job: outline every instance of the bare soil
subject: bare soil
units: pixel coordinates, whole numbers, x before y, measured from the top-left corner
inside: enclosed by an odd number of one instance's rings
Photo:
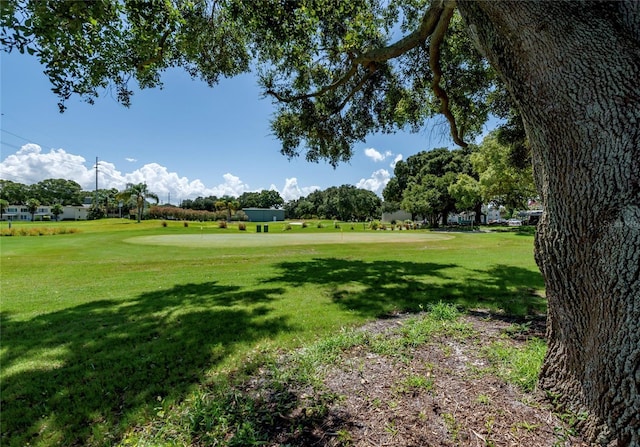
[[[552,446],[587,446],[566,423],[566,419],[552,410],[551,405],[539,392],[525,392],[490,373],[482,348],[499,339],[515,345],[522,344],[531,336],[544,337],[544,319],[536,320],[523,332],[504,337],[514,322],[480,312],[462,317],[476,330],[472,338],[454,338],[441,336],[415,348],[408,359],[375,354],[364,346],[357,346],[344,353],[342,359],[331,368],[324,380],[324,386],[335,398],[320,418],[313,416],[313,396],[310,390],[288,390],[296,403],[290,413],[277,415],[277,424],[270,429],[271,437],[267,445],[276,446],[523,446],[531,447]],[[361,329],[393,336],[391,331],[404,323],[406,316],[401,315],[393,318],[378,320]],[[421,380],[421,386],[409,386],[410,380]]]

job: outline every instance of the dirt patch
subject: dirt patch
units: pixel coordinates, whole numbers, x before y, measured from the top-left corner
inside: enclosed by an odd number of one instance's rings
[[[328,371],[323,382],[326,392],[336,397],[319,419],[312,416],[314,396],[307,390],[289,390],[297,403],[290,413],[278,415],[277,422],[271,429],[269,446],[529,446],[587,446],[551,409],[549,404],[536,392],[527,393],[490,373],[488,362],[482,355],[482,348],[497,340],[517,345],[525,342],[528,337],[544,335],[544,321],[534,321],[515,333],[511,330],[514,326],[512,321],[493,318],[479,313],[463,317],[473,328],[472,337],[457,337],[437,336],[428,342],[412,348],[410,356],[380,355],[361,345],[349,349]],[[393,329],[405,324],[406,315],[380,320],[365,326],[362,330],[393,335]]]

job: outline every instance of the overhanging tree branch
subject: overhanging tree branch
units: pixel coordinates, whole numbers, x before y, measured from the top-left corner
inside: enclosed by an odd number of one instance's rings
[[[445,8],[440,17],[433,33],[432,32],[429,48],[429,59],[430,67],[433,73],[433,78],[431,86],[434,93],[441,103],[441,113],[446,117],[449,122],[452,137],[455,143],[462,147],[468,147],[467,143],[463,141],[458,131],[457,124],[449,106],[449,98],[446,92],[440,85],[440,81],[442,77],[442,73],[440,65],[440,47],[454,12],[454,8]]]
[[[433,2],[424,16],[418,29],[387,47],[375,48],[350,58],[349,65],[345,66],[346,71],[336,81],[313,92],[299,95],[284,95],[272,89],[267,90],[266,94],[271,95],[279,101],[286,103],[322,96],[327,93],[347,84],[357,73],[359,67],[366,68],[366,73],[346,95],[334,112],[338,113],[345,107],[348,102],[365,84],[381,64],[391,59],[396,58],[425,43],[431,37],[429,48],[430,67],[433,72],[434,77],[431,87],[435,95],[441,103],[441,112],[448,120],[454,142],[463,148],[469,146],[463,140],[450,107],[450,102],[447,93],[440,85],[442,74],[440,66],[440,48],[456,7],[456,0],[438,0]]]
[[[285,96],[271,89],[267,90],[266,94],[273,96],[278,100],[282,102],[292,102],[304,99],[307,99],[320,96],[345,84],[354,76],[358,68],[358,64],[352,64],[348,72],[346,73],[339,79],[330,85],[326,86],[315,92],[307,94],[291,96]]]
[[[384,62],[402,55],[425,42],[427,38],[433,34],[439,22],[441,17],[446,10],[455,10],[455,1],[451,0],[440,0],[433,3],[425,14],[418,29],[393,44],[386,47],[373,49],[366,52],[353,60],[353,63],[367,65],[373,62]]]
[[[162,61],[163,58],[167,40],[173,31],[173,26],[172,26],[164,32],[159,41],[157,46],[155,55],[145,60],[139,62],[136,69],[140,72],[144,71],[146,68],[155,63]]]

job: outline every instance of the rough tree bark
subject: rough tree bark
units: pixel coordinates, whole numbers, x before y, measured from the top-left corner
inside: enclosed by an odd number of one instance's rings
[[[535,177],[545,208],[536,239],[535,256],[546,282],[548,305],[548,349],[539,383],[570,409],[586,416],[582,429],[590,441],[603,445],[640,446],[640,2],[633,0],[610,2],[591,2],[458,0],[459,9],[479,47],[503,77],[522,114],[533,151]]]

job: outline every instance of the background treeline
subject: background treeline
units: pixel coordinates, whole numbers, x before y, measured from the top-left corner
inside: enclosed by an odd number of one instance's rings
[[[334,219],[345,221],[362,221],[380,218],[382,201],[374,192],[349,185],[344,185],[337,187],[331,187],[325,190],[314,191],[307,196],[287,202],[284,207],[286,216],[291,219],[307,219],[311,218]]]
[[[504,210],[503,217],[510,217],[516,210],[525,209],[528,201],[536,197],[528,148],[522,138],[510,138],[504,127],[489,134],[480,145],[459,149],[438,148],[420,152],[396,163],[393,175],[382,192],[383,200],[373,192],[350,185],[333,186],[287,202],[274,190],[244,193],[238,197],[224,196],[199,197],[182,201],[179,208],[168,204],[149,208],[148,217],[194,220],[246,220],[242,208],[283,208],[287,219],[335,219],[343,221],[362,221],[380,219],[382,213],[403,210],[411,213],[414,219],[426,220],[433,227],[446,220],[448,214],[454,212],[474,212],[478,220],[482,204],[491,204]],[[79,184],[71,180],[47,179],[32,185],[27,185],[0,179],[0,204],[24,204],[35,199],[42,205],[71,205],[92,204],[91,218],[128,214],[136,206],[132,201],[121,201],[122,193],[115,188],[84,192]]]
[[[46,179],[34,184],[28,185],[7,180],[0,179],[0,199],[5,199],[9,204],[24,205],[31,199],[37,199],[41,205],[50,205],[59,204],[64,206],[69,205],[74,206],[83,204],[86,197],[93,197],[96,191],[83,191],[81,185],[72,180],[60,179]],[[116,194],[118,190],[114,190]]]

